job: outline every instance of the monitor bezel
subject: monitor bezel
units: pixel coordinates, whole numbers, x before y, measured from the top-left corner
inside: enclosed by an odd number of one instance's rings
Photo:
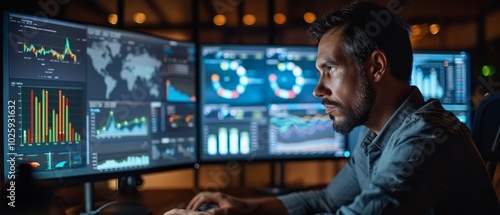
[[[466,56],[465,62],[466,72],[467,77],[466,80],[466,84],[467,88],[465,94],[466,92],[467,97],[466,101],[467,109],[467,122],[463,124],[465,124],[470,130],[472,127],[473,119],[472,86],[472,66],[471,51],[464,49],[459,49],[439,50],[432,50],[420,49],[416,50],[413,50],[413,61],[415,54],[432,54],[455,55],[462,55]]]
[[[330,156],[333,154],[325,155],[327,156],[321,155],[309,154],[305,156],[301,155],[297,155],[294,157],[286,155],[267,155],[263,157],[254,158],[232,157],[225,157],[218,159],[212,159],[202,158],[203,152],[203,127],[204,123],[203,110],[204,101],[200,99],[199,118],[200,123],[199,130],[199,150],[198,152],[200,165],[207,164],[220,164],[237,162],[241,164],[248,163],[265,163],[274,162],[297,161],[327,160],[345,160],[350,158],[352,153],[349,149],[349,139],[348,134],[343,135],[344,137],[344,144],[345,152],[349,152],[349,156]],[[200,98],[204,98],[205,77],[202,71],[203,57],[203,49],[206,47],[243,47],[247,48],[256,47],[265,49],[270,48],[317,48],[317,45],[275,44],[266,44],[262,43],[248,44],[222,43],[203,43],[199,45],[198,52],[199,54],[197,58],[199,62],[198,69],[199,74],[198,79],[200,83],[198,87]]]
[[[130,176],[138,176],[146,174],[169,171],[184,169],[191,169],[196,170],[199,166],[199,136],[198,129],[195,129],[195,143],[194,141],[195,158],[193,161],[161,166],[157,166],[142,168],[121,169],[117,171],[103,172],[97,172],[90,174],[65,176],[63,177],[37,178],[35,172],[33,175],[36,180],[44,181],[48,182],[57,187],[61,187],[77,185],[87,182],[94,182],[107,180]],[[84,26],[86,30],[89,27],[93,27],[119,31],[132,34],[136,34],[140,36],[150,37],[159,40],[163,40],[166,42],[177,42],[187,44],[195,49],[194,55],[195,59],[194,65],[195,87],[199,89],[197,66],[198,68],[198,43],[187,40],[180,40],[154,34],[136,29],[114,26],[87,23],[78,20],[63,18],[52,18],[36,16],[21,12],[8,10],[2,10],[2,22],[4,23],[2,31],[5,35],[9,34],[9,28],[8,19],[11,14],[39,19],[43,19],[52,22],[73,25],[79,25]],[[9,41],[7,36],[5,36],[1,44],[3,56],[3,84],[10,80],[9,64],[8,45]],[[2,107],[4,115],[2,114],[4,129],[3,133],[4,137],[3,140],[7,141],[7,103],[9,99],[8,91],[9,85],[4,84],[3,89],[3,95],[4,101]],[[2,184],[12,180],[8,178],[5,166],[7,155],[4,144],[2,145],[0,157],[3,161],[0,169],[2,173],[0,177]],[[199,120],[199,99],[194,102],[195,108],[195,117]],[[86,137],[85,143],[90,147],[89,138]],[[199,90],[195,89],[196,97],[199,98],[198,94]],[[88,103],[89,98],[85,97],[84,103]],[[85,85],[85,89],[89,88],[86,80]],[[87,110],[85,110],[85,118],[87,115]],[[19,171],[19,166],[15,169]]]

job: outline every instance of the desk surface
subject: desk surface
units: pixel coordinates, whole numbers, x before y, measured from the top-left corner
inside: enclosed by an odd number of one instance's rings
[[[117,195],[116,191],[103,190],[94,192],[94,201],[98,206],[110,201],[129,202],[142,204],[152,210],[153,215],[161,215],[167,211],[174,208],[184,208],[191,199],[199,192],[204,190],[188,189],[173,189],[171,190],[142,190],[135,194],[121,194]],[[83,189],[64,190],[57,192],[52,205],[50,215],[65,215],[67,210],[75,206],[82,206],[83,202]],[[243,198],[262,197],[267,195],[257,192],[257,189],[249,188],[231,188],[227,189],[222,189],[221,192],[236,196]],[[76,211],[82,211],[80,208]]]

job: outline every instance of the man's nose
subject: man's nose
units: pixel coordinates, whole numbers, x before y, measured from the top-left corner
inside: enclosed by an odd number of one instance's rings
[[[332,93],[330,89],[323,84],[322,85],[321,80],[316,86],[313,91],[313,96],[321,98],[322,97],[328,96]]]

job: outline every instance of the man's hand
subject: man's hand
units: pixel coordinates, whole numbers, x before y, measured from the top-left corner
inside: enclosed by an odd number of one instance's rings
[[[212,215],[211,213],[195,211],[191,210],[179,209],[173,209],[163,214],[166,215]]]
[[[242,199],[218,192],[201,192],[194,197],[189,203],[186,209],[174,209],[167,212],[163,215],[231,215],[235,214],[240,215],[249,215],[253,214],[266,215],[286,215],[288,214],[286,209],[279,199],[272,197],[268,197],[253,199]],[[218,207],[210,209],[205,212],[201,212],[197,211],[200,206],[205,203],[213,203],[218,205]]]
[[[218,192],[201,192],[193,198],[185,209],[173,209],[165,213],[164,215],[216,215],[239,214],[244,214],[249,210],[247,205],[243,200]],[[204,212],[197,211],[200,206],[205,203],[215,203],[219,207],[210,209]]]
[[[204,203],[214,203],[218,205],[218,208],[213,208],[207,211],[208,213],[213,214],[221,215],[228,214],[245,214],[251,210],[248,205],[244,200],[225,194],[218,192],[201,192],[194,197],[190,202],[186,208],[186,209],[191,210],[196,210]]]

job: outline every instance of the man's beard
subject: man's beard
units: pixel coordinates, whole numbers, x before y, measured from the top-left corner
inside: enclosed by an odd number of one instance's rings
[[[333,101],[328,100],[324,98],[322,103],[325,104],[334,105],[339,110],[340,114],[344,116],[345,121],[341,122],[336,122],[333,115],[330,115],[330,117],[333,121],[332,125],[334,130],[340,133],[345,134],[349,133],[355,127],[365,124],[369,117],[369,115],[375,101],[376,93],[372,86],[369,83],[365,75],[360,75],[359,81],[360,83],[357,88],[355,93],[356,95],[356,101],[353,108],[348,108],[341,104]]]

